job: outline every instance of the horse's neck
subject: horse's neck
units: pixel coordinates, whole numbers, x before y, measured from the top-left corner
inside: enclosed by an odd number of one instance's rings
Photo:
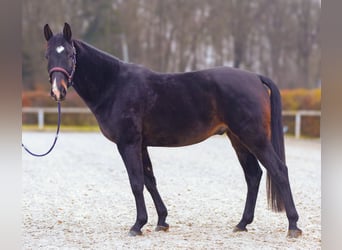
[[[113,91],[115,87],[116,79],[119,72],[121,61],[85,43],[76,40],[74,43],[77,55],[76,65],[76,69],[74,77],[74,87],[76,91],[89,107],[90,109],[94,109],[105,99],[104,96],[108,96],[108,92]]]

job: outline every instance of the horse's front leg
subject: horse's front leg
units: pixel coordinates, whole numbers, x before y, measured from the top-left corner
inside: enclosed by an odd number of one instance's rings
[[[117,146],[126,167],[131,187],[133,193],[135,198],[137,215],[135,224],[132,227],[129,232],[130,236],[142,235],[141,229],[146,223],[148,218],[145,203],[143,194],[144,182],[144,173],[142,160],[141,143],[121,143]]]
[[[144,175],[145,185],[147,189],[150,193],[154,202],[158,215],[158,221],[156,229],[156,231],[168,231],[169,227],[169,225],[165,222],[168,212],[158,191],[155,177],[153,171],[152,164],[146,147],[145,145],[142,149],[142,155],[144,171]]]

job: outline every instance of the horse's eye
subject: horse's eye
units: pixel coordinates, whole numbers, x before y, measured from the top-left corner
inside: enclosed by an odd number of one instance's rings
[[[46,53],[45,55],[45,59],[48,59],[48,55]]]

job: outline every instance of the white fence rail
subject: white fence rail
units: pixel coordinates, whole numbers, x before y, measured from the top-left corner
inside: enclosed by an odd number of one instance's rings
[[[300,110],[296,111],[283,111],[282,114],[284,116],[295,116],[295,136],[296,138],[300,138],[301,134],[301,120],[302,116],[321,116],[321,111],[309,110]]]
[[[295,118],[295,136],[296,138],[300,138],[301,134],[301,118],[304,116],[321,116],[321,111],[305,110],[299,110],[297,111],[283,111],[282,114],[284,116],[294,116]],[[43,129],[45,124],[44,118],[46,113],[56,113],[58,112],[57,108],[41,107],[23,107],[22,109],[22,113],[26,113],[37,114],[38,118],[38,127],[39,129]],[[92,112],[87,108],[66,107],[61,111],[64,113],[73,113],[78,114],[82,113],[85,114],[89,114]]]
[[[43,129],[45,124],[45,120],[44,118],[46,113],[58,113],[58,112],[57,108],[43,107],[23,107],[22,109],[22,113],[29,113],[34,114],[36,113],[38,117],[38,127],[39,129]],[[62,113],[66,113],[85,114],[91,114],[91,111],[87,108],[70,107],[66,107],[62,109]]]

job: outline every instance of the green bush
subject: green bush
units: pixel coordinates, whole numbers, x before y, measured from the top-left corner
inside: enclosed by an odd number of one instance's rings
[[[293,89],[289,90],[281,90],[282,102],[282,106],[283,110],[320,110],[321,108],[321,89]]]

